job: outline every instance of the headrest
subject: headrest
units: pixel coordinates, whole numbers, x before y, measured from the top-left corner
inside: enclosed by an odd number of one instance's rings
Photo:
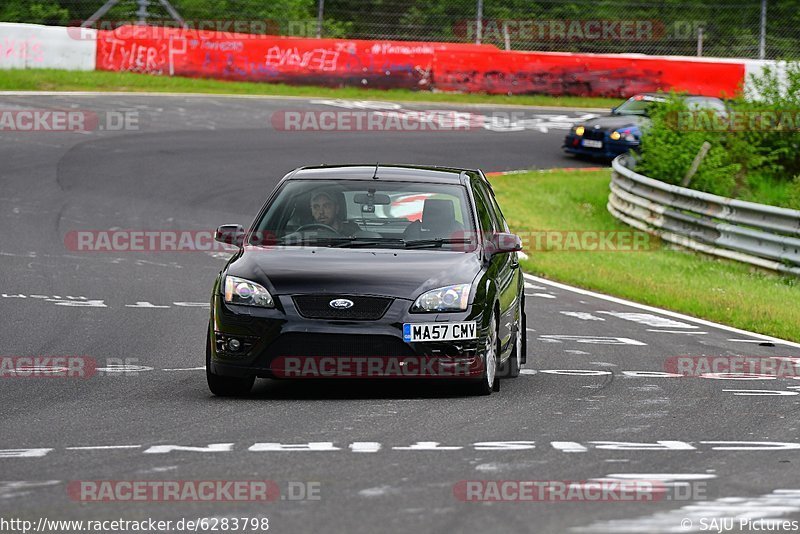
[[[451,223],[455,221],[454,203],[450,200],[444,199],[425,199],[423,207],[422,224],[427,227],[438,224],[447,223]]]

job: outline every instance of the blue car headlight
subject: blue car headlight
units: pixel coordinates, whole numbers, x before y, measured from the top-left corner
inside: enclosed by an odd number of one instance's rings
[[[449,312],[466,311],[471,287],[471,284],[459,284],[439,288],[425,292],[416,299],[411,309],[412,312]]]
[[[610,135],[610,139],[616,141],[623,140],[630,143],[635,143],[639,141],[640,132],[638,128],[633,127],[627,128],[613,131]]]

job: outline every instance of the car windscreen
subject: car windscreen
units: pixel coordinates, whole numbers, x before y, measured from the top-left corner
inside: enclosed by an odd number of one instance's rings
[[[700,109],[724,112],[728,111],[725,104],[725,102],[719,99],[711,97],[687,97],[685,100],[687,107],[691,110],[696,110]]]
[[[325,246],[371,248],[414,248],[438,250],[472,250],[477,245],[472,214],[465,187],[459,184],[431,184],[427,183],[355,180],[314,180],[293,179],[285,182],[255,225],[255,232],[249,239],[249,244],[259,244],[268,235],[267,241],[278,246]]]
[[[650,107],[655,104],[665,102],[665,98],[650,96],[652,95],[635,95],[614,110],[614,115],[647,115]]]

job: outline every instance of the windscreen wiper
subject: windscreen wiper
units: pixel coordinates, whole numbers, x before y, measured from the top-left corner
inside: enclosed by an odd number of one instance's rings
[[[376,246],[389,243],[401,246],[405,244],[405,241],[401,238],[385,238],[361,237],[355,236],[357,237],[349,237],[344,241],[335,245],[337,247],[363,247]]]
[[[405,248],[417,248],[440,247],[446,244],[460,244],[473,243],[474,241],[468,238],[447,239],[441,238],[435,238],[431,239],[423,239],[404,241]]]
[[[285,246],[340,246],[358,238],[346,236],[339,236],[337,237],[316,237],[311,239],[283,240],[278,244]]]

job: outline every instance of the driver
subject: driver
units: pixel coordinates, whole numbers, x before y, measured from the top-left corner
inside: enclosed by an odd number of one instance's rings
[[[323,191],[314,194],[310,200],[311,213],[314,219],[315,223],[325,225],[332,228],[342,235],[352,235],[360,229],[352,222],[343,220],[339,204],[331,193]]]

